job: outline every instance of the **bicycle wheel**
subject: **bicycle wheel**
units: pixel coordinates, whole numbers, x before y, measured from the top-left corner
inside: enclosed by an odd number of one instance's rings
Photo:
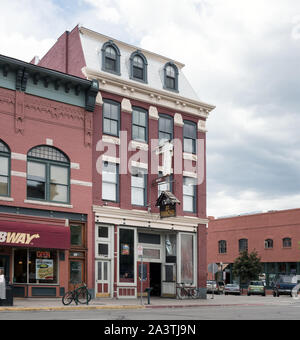
[[[66,292],[62,298],[62,302],[64,305],[68,305],[71,304],[72,300],[73,302],[74,296],[74,292],[72,291],[68,291],[67,294]]]
[[[183,299],[182,290],[183,290],[182,287],[177,287],[176,293],[178,298],[178,299],[182,300]]]
[[[77,301],[81,304],[87,304],[91,299],[91,295],[88,291],[86,287],[80,287],[77,291]]]
[[[195,288],[191,288],[190,291],[190,295],[192,299],[196,299],[197,297],[197,289]]]

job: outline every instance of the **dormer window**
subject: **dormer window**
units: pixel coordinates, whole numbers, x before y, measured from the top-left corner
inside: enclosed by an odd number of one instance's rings
[[[137,51],[132,54],[130,58],[131,70],[131,79],[147,83],[147,69],[148,63],[145,57],[140,51]]]
[[[105,43],[102,48],[102,70],[108,72],[120,75],[120,52],[117,46],[111,41],[108,41],[110,42]]]
[[[178,70],[175,64],[171,63],[169,63],[165,65],[164,72],[164,82],[165,80],[164,88],[169,90],[178,91]]]

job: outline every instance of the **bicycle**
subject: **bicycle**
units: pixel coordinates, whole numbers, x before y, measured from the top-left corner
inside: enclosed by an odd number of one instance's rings
[[[197,297],[197,293],[195,288],[191,287],[186,287],[185,283],[177,283],[176,292],[177,297],[182,300],[183,299],[187,298],[191,298],[193,299]]]
[[[66,292],[62,298],[62,303],[65,305],[70,305],[72,302],[73,300],[78,306],[78,303],[83,304],[87,304],[87,306],[91,299],[91,295],[88,291],[87,285],[86,284],[82,282],[80,287],[76,288],[75,287],[76,283],[73,283],[74,287],[74,289],[70,291]]]

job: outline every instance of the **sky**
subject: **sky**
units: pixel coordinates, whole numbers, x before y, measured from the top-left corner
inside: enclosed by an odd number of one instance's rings
[[[1,5],[0,18],[0,53],[29,62],[35,55],[42,57],[65,30],[70,30],[78,24],[114,38],[177,60],[186,65],[183,71],[201,100],[217,107],[210,115],[207,124],[207,165],[208,215],[217,217],[264,211],[300,208],[300,114],[300,85],[300,0],[180,0],[38,0],[0,0]]]

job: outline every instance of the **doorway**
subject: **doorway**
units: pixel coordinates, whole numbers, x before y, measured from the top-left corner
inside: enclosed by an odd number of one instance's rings
[[[0,268],[3,268],[4,270],[4,275],[7,282],[9,282],[10,278],[10,270],[9,272],[10,266],[10,261],[9,263],[10,258],[9,256],[1,255],[0,256]]]
[[[150,263],[150,287],[154,289],[151,292],[151,296],[156,296],[160,297],[161,295],[161,264],[159,263]]]

